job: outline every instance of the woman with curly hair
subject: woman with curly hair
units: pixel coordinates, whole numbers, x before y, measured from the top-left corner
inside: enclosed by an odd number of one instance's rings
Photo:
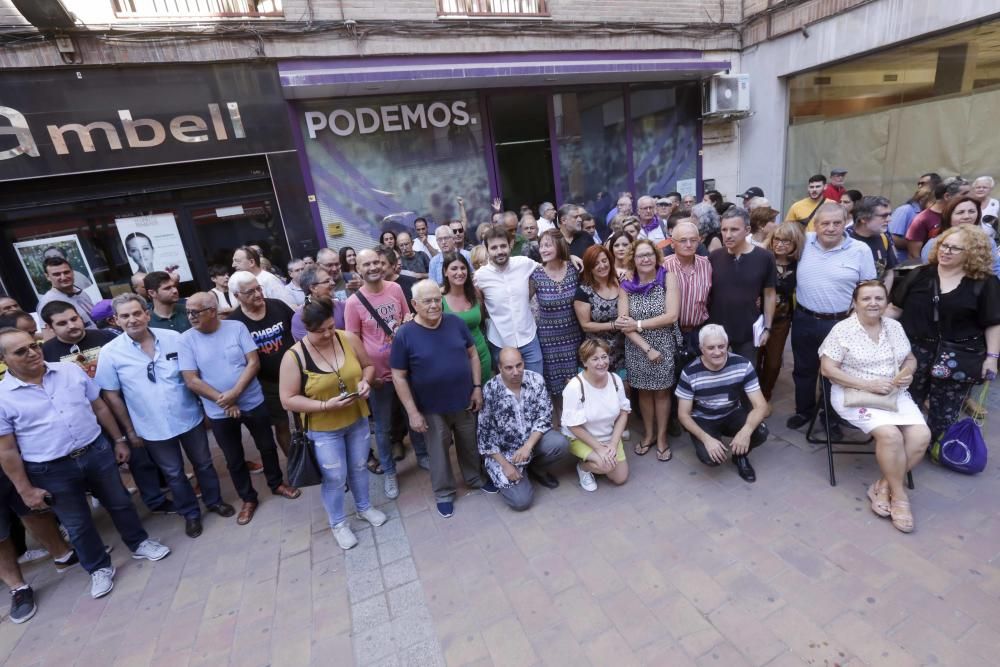
[[[918,406],[928,402],[928,423],[934,441],[957,420],[971,385],[995,378],[1000,350],[1000,284],[993,272],[993,259],[990,242],[985,232],[972,225],[954,225],[939,236],[929,254],[929,265],[913,270],[893,296],[889,316],[899,319],[911,343],[917,366],[910,392]]]

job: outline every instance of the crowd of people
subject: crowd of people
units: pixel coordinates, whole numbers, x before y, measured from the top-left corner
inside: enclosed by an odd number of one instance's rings
[[[38,303],[42,328],[9,297],[0,298],[0,497],[0,575],[12,592],[11,620],[23,623],[35,613],[34,593],[22,577],[14,541],[26,526],[61,570],[78,563],[89,573],[94,598],[110,593],[116,572],[92,518],[90,496],[105,509],[135,559],[160,560],[171,550],[148,536],[119,474],[125,463],[148,510],[183,517],[187,537],[203,534],[202,510],[249,524],[261,501],[250,474],[262,473],[273,496],[291,501],[302,494],[285,479],[279,452],[287,457],[295,429],[307,435],[322,477],[321,496],[336,543],[345,550],[356,545],[345,498],[350,493],[357,517],[376,527],[387,521],[370,497],[371,474],[379,475],[386,498],[397,498],[402,482],[396,465],[413,449],[415,475],[426,469],[438,514],[452,517],[458,492],[450,451],[454,449],[464,487],[497,495],[515,512],[530,509],[538,486],[559,487],[556,462],[573,460],[581,490],[595,493],[599,477],[614,486],[627,483],[631,453],[667,463],[685,430],[701,463],[714,467],[730,462],[743,481],[757,480],[750,453],[767,442],[772,399],[790,336],[795,409],[786,426],[795,430],[817,420],[834,440],[848,427],[873,436],[880,476],[868,489],[872,510],[904,533],[915,529],[904,477],[922,458],[929,444],[958,419],[971,383],[994,379],[1000,354],[1000,291],[992,178],[964,181],[923,174],[912,199],[894,210],[887,199],[845,189],[845,169],[809,178],[807,197],[792,204],[783,222],[757,186],[745,191],[738,206],[711,191],[697,204],[692,197],[621,194],[614,209],[596,216],[572,203],[504,211],[496,199],[493,218],[471,229],[465,217],[431,229],[426,218],[385,229],[373,248],[327,248],[274,268],[254,245],[235,249],[231,267],[212,266],[206,290],[181,299],[176,275],[158,271],[133,275],[132,291],[95,304],[79,288],[66,258],[47,257],[44,270],[53,288]],[[222,453],[240,507],[226,502],[212,459],[209,431]],[[244,426],[261,462],[246,460]]]

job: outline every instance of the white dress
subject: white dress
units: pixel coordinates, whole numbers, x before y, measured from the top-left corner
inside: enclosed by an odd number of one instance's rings
[[[911,347],[900,323],[895,320],[883,317],[878,343],[874,342],[865,331],[855,313],[846,319],[836,324],[821,345],[818,354],[840,363],[843,371],[857,378],[869,380],[894,378],[910,351]],[[899,426],[925,424],[925,420],[918,407],[907,391],[899,392],[896,412],[872,408],[844,406],[844,388],[833,382],[831,389],[830,402],[835,411],[846,421],[866,434],[881,426],[888,425]]]

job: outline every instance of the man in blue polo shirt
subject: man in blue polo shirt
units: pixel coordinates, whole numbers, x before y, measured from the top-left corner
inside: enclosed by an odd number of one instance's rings
[[[166,477],[177,512],[186,519],[185,533],[194,539],[202,533],[201,511],[194,491],[185,474],[182,448],[191,461],[208,509],[224,517],[234,516],[234,508],[222,501],[219,480],[212,463],[207,436],[203,424],[203,413],[197,399],[185,386],[178,363],[181,334],[169,329],[150,330],[150,315],[143,298],[131,292],[116,296],[112,303],[117,319],[125,332],[100,350],[95,378],[119,423],[124,425],[129,442],[135,448],[145,448]]]
[[[398,329],[392,343],[390,358],[394,387],[408,415],[411,429],[420,433],[425,433],[432,485],[439,514],[446,518],[452,515],[456,492],[449,451],[452,432],[463,478],[469,488],[481,488],[491,494],[498,490],[481,476],[481,464],[476,437],[476,413],[482,405],[481,367],[475,344],[464,322],[458,316],[443,313],[441,291],[431,279],[425,279],[414,285],[412,304],[416,313],[415,318]]]
[[[817,231],[807,233],[805,246],[797,267],[796,304],[791,333],[794,364],[795,412],[787,421],[787,428],[796,429],[808,423],[817,407],[816,385],[819,372],[819,347],[835,324],[848,316],[854,288],[860,281],[876,279],[876,270],[873,255],[868,245],[844,235],[848,214],[837,202],[827,202],[820,205],[812,219]],[[825,406],[825,415],[831,415],[830,406]]]
[[[729,340],[725,329],[717,324],[707,324],[698,333],[701,356],[686,366],[680,374],[675,391],[678,402],[678,419],[690,434],[699,460],[707,466],[717,466],[732,454],[732,459],[741,478],[750,483],[756,482],[755,472],[749,461],[748,452],[765,442],[769,432],[763,421],[767,414],[768,404],[761,391],[753,363],[740,355],[728,352]],[[733,440],[726,446],[719,438],[726,436]],[[748,411],[743,402],[744,395],[753,408]]]
[[[250,479],[243,449],[241,425],[246,425],[260,454],[267,482],[273,493],[289,499],[299,498],[301,491],[284,483],[264,396],[256,376],[260,368],[257,347],[244,323],[218,318],[218,301],[214,295],[200,291],[187,300],[187,314],[193,326],[182,335],[179,347],[179,367],[188,388],[201,398],[217,443],[223,451],[234,486],[243,503],[236,523],[244,526],[251,521],[258,505],[258,497]]]

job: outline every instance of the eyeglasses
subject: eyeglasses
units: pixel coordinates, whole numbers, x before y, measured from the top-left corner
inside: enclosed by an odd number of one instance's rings
[[[697,238],[682,238],[680,239],[675,239],[674,242],[675,244],[686,245],[697,245],[701,240]]]
[[[429,297],[431,298],[417,299],[416,302],[422,305],[427,306],[436,304],[440,304],[442,301],[442,297]]]
[[[640,260],[655,259],[656,255],[653,253],[647,253],[643,254],[636,254],[635,257],[636,260]]]
[[[321,281],[314,282],[314,286],[323,285],[328,285],[332,283],[332,280],[329,278],[326,279]]]
[[[146,370],[148,381],[155,383],[156,381],[154,361],[151,361],[147,366]]]
[[[966,249],[964,247],[952,245],[951,244],[944,243],[939,245],[939,252],[944,252],[947,254],[957,254],[965,251]]]
[[[794,241],[790,239],[782,239],[777,238],[773,239],[772,244],[776,246],[779,245],[793,245]]]
[[[639,208],[639,210],[650,210],[654,209],[654,206],[642,206],[637,208]]]
[[[189,319],[196,319],[200,318],[201,314],[208,311],[217,310],[214,306],[201,309],[197,310],[185,310],[186,314]]]
[[[263,295],[263,288],[259,286],[252,288],[240,291],[243,295],[248,295],[256,293]]]
[[[37,352],[41,350],[41,343],[33,342],[23,347],[13,350],[10,354],[17,357],[23,357],[28,355],[29,351],[33,351]]]

